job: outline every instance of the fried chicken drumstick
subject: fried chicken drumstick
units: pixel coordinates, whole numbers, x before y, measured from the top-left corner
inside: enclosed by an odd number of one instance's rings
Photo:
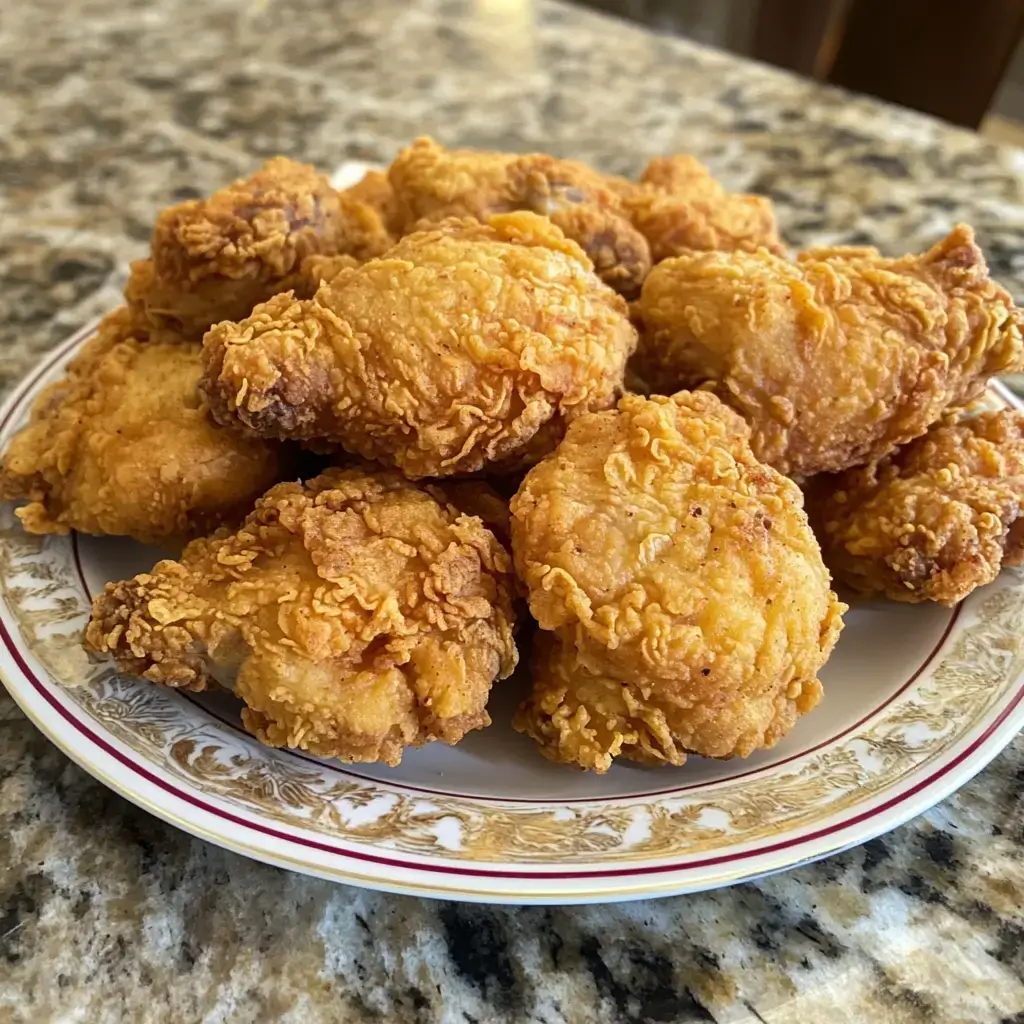
[[[492,682],[510,675],[518,659],[513,638],[513,581],[509,556],[478,518],[468,516],[393,473],[333,469],[306,484],[281,483],[265,494],[237,532],[223,530],[188,546],[179,561],[166,560],[131,580],[110,584],[95,600],[85,643],[96,652],[113,655],[121,669],[160,684],[196,690],[227,683],[244,702],[243,722],[262,742],[352,761],[399,762],[404,749],[438,739],[451,744],[490,722],[485,707]]]
[[[533,691],[516,716],[515,727],[531,736],[548,758],[604,772],[617,756],[654,764],[682,764],[689,752],[716,757],[742,756],[776,743],[822,696],[817,675],[840,634],[842,605],[837,601],[795,484],[753,458],[746,424],[711,394],[682,392],[671,398],[625,396],[616,410],[580,417],[555,452],[528,473],[511,506],[516,571],[528,588],[530,609],[546,636],[536,645]]]
[[[706,384],[750,422],[756,456],[788,475],[806,476],[825,471],[834,472],[878,458],[926,431],[947,409],[978,397],[991,376],[1019,367],[1024,355],[1017,311],[1008,293],[993,281],[970,228],[962,225],[923,255],[888,260],[871,248],[816,249],[790,261],[767,253],[696,253],[664,261],[649,274],[638,306],[646,329],[638,359],[640,376],[662,393]]]
[[[376,209],[351,195],[336,193],[327,180],[312,167],[276,156],[249,178],[235,182],[204,200],[191,200],[166,209],[158,216],[152,237],[150,258],[133,263],[125,294],[128,301],[155,330],[167,330],[196,341],[218,320],[243,318],[257,305],[278,293],[302,285],[301,262],[310,255],[346,255],[362,260],[384,251],[392,241]]]
[[[410,478],[446,476],[536,460],[556,445],[566,423],[581,413],[611,406],[622,383],[625,363],[637,340],[623,300],[596,278],[584,253],[549,222],[530,213],[495,216],[487,223],[455,220],[405,237],[383,257],[337,274],[306,302],[284,294],[259,307],[241,323],[219,323],[206,335],[204,388],[217,421],[262,437],[336,442],[350,452],[400,468]]]
[[[807,501],[828,563],[840,581],[865,595],[880,594],[901,602],[934,601],[951,606],[996,577],[1002,566],[1024,563],[1024,412],[1003,411],[979,414],[952,425],[941,425],[878,463],[812,481]]]
[[[147,341],[130,310],[122,308],[106,318],[98,333],[71,365],[65,377],[40,395],[27,426],[11,440],[0,469],[0,498],[29,500],[15,512],[31,533],[67,533],[73,529],[92,534],[126,535],[148,543],[183,541],[241,516],[277,476],[279,462],[276,445],[243,439],[210,422],[196,388],[202,371],[201,352],[197,345]]]

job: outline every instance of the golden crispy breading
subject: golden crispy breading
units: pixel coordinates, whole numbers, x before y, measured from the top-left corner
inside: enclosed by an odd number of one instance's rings
[[[619,211],[599,204],[578,202],[551,209],[547,216],[568,237],[576,241],[583,249],[593,264],[597,275],[608,285],[628,299],[636,299],[652,263],[646,240]]]
[[[728,193],[701,162],[687,154],[653,159],[641,176],[641,184],[624,195],[625,207],[634,225],[647,240],[654,263],[692,251],[740,251],[753,252],[762,247],[781,254],[783,250],[771,201],[765,196]]]
[[[358,267],[362,261],[350,255],[315,255],[307,257],[302,261],[300,269],[301,279],[295,286],[295,293],[301,297],[312,297],[323,283],[331,281],[343,271]]]
[[[428,137],[420,137],[399,153],[386,173],[394,196],[395,223],[402,233],[409,232],[422,220],[435,222],[451,217],[468,217],[482,221],[494,213],[507,212],[512,198],[507,193],[508,166],[516,156],[500,152],[465,150],[448,150]]]
[[[409,232],[421,221],[438,221],[448,217],[472,217],[482,221],[494,214],[525,210],[549,217],[588,254],[600,278],[627,297],[635,297],[650,266],[650,252],[645,238],[630,222],[623,209],[619,191],[630,183],[604,176],[581,163],[540,154],[523,155],[471,150],[447,150],[425,136],[400,153],[387,173],[394,195],[394,224],[401,233]]]
[[[649,276],[639,304],[646,328],[639,356],[642,376],[663,393],[706,383],[751,422],[754,454],[782,472],[797,476],[840,470],[875,459],[926,431],[948,407],[966,403],[982,392],[989,377],[1018,367],[1024,355],[1017,312],[1008,293],[993,281],[970,228],[962,225],[923,255],[887,260],[870,248],[816,249],[789,261],[767,253],[691,254],[660,263]]]
[[[166,560],[131,580],[110,585],[95,600],[85,643],[95,651],[114,655],[121,669],[165,685],[197,690],[228,682],[245,704],[243,723],[265,744],[298,748],[348,761],[399,762],[404,748],[437,739],[454,744],[469,731],[490,724],[485,707],[493,680],[507,677],[516,665],[510,557],[478,519],[466,516],[393,473],[333,469],[305,484],[279,484],[262,497],[237,533],[224,530],[189,545],[179,561]]]
[[[113,347],[129,339],[140,341],[156,340],[149,332],[147,323],[129,306],[122,305],[107,313],[101,320],[92,336],[87,339],[75,353],[64,369],[69,374],[82,374]],[[180,341],[180,338],[171,338],[170,341]]]
[[[672,398],[625,396],[616,410],[577,418],[556,451],[528,473],[511,506],[513,547],[517,573],[528,587],[530,607],[541,628],[555,635],[540,651],[532,694],[516,716],[516,728],[534,737],[547,757],[604,772],[616,756],[680,765],[688,751],[713,757],[743,756],[776,742],[822,695],[817,674],[838,638],[843,608],[830,589],[829,576],[804,513],[798,487],[752,457],[745,424],[711,394],[682,392]]]
[[[301,286],[300,265],[305,256],[347,254],[363,260],[384,251],[391,240],[377,212],[367,204],[337,193],[314,168],[277,156],[248,179],[239,180],[206,199],[184,202],[160,213],[153,232],[151,258],[133,263],[125,294],[128,301],[157,329],[173,331],[196,341],[210,325],[224,319],[239,319],[249,314],[254,306],[289,288]]]
[[[445,222],[437,228],[405,237],[383,257],[340,273],[307,302],[283,295],[263,305],[241,324],[219,323],[205,336],[205,389],[218,422],[233,423],[258,436],[335,441],[351,452],[398,467],[411,478],[471,473],[501,463],[509,467],[528,452],[536,461],[557,442],[565,423],[581,413],[612,405],[636,338],[622,299],[596,279],[584,254],[547,220],[529,213],[495,216],[487,225],[471,220]]]
[[[453,505],[465,515],[478,517],[487,529],[491,531],[504,546],[509,547],[511,542],[511,518],[509,508],[509,499],[503,496],[492,486],[482,480],[446,480],[442,486],[432,485],[427,487],[428,492],[435,496],[440,500]]]
[[[809,489],[808,502],[827,561],[839,580],[863,594],[880,594],[904,602],[934,601],[951,606],[996,577],[1002,565],[1021,565],[1024,554],[1024,412],[984,413],[954,425],[940,425],[882,461],[838,475],[817,477]]]
[[[125,535],[150,543],[187,539],[241,515],[276,478],[278,467],[277,449],[263,441],[246,441],[210,422],[196,389],[202,370],[200,347],[188,344],[139,341],[129,312],[120,310],[108,317],[98,334],[69,367],[67,375],[40,395],[28,425],[9,444],[0,473],[0,497],[30,501],[15,513],[31,533],[68,533],[72,528],[87,533]]]
[[[369,170],[359,182],[342,191],[342,195],[372,207],[377,213],[384,225],[391,225],[395,219],[394,196],[387,174],[381,171]]]
[[[681,720],[676,693],[637,684],[610,669],[603,657],[603,648],[579,647],[555,634],[539,630],[534,634],[531,661],[532,690],[515,715],[514,727],[536,741],[542,753],[549,759],[602,773],[608,770],[616,756],[650,766],[683,765],[690,751],[681,746],[681,738],[672,730]],[[816,704],[818,696],[809,689],[801,713]]]

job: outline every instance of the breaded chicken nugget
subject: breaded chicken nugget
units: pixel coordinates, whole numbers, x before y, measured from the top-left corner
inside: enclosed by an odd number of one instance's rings
[[[808,494],[809,509],[828,563],[840,581],[863,594],[881,594],[902,602],[934,601],[951,606],[997,576],[1002,566],[1024,563],[1024,412],[1003,411],[979,414],[954,425],[940,425],[882,461],[835,476],[821,476],[812,481]]]
[[[487,225],[471,220],[445,222],[433,229],[406,236],[384,256],[335,275],[307,302],[285,294],[259,307],[241,323],[219,323],[205,336],[205,390],[217,421],[262,437],[336,442],[354,454],[395,466],[412,478],[472,473],[489,466],[512,469],[551,450],[569,421],[581,413],[611,406],[622,384],[625,363],[637,340],[623,300],[596,278],[584,253],[548,221],[530,213],[495,216]]]
[[[282,291],[303,286],[300,265],[306,256],[347,254],[361,260],[385,251],[391,240],[375,208],[357,199],[337,193],[313,167],[276,156],[249,178],[237,181],[206,199],[188,201],[165,210],[158,216],[152,237],[150,258],[133,263],[125,294],[128,301],[156,330],[167,330],[198,341],[210,325],[224,319],[242,319],[259,303]]]
[[[387,174],[381,171],[369,170],[360,181],[342,191],[342,196],[364,203],[374,209],[385,226],[391,225],[395,217],[395,204],[394,195]]]
[[[614,756],[681,765],[688,751],[714,757],[742,756],[775,743],[822,695],[817,674],[838,639],[843,606],[837,601],[795,484],[753,458],[744,422],[710,393],[680,393],[671,398],[625,396],[616,410],[580,417],[555,452],[529,472],[511,505],[514,558],[518,574],[528,587],[530,608],[542,629],[554,635],[539,648],[533,692],[516,716],[515,727],[533,737],[549,758],[605,772]]]
[[[492,683],[511,674],[518,658],[513,638],[513,582],[509,555],[477,518],[464,515],[394,473],[332,469],[305,484],[279,484],[262,497],[237,533],[224,530],[189,545],[179,561],[166,560],[131,580],[110,585],[95,600],[85,643],[96,652],[113,655],[121,669],[161,684],[197,690],[228,682],[246,705],[242,721],[264,744],[294,747],[347,761],[399,762],[404,748],[439,739],[451,744],[490,722],[485,707]]]
[[[28,425],[11,440],[0,469],[0,498],[29,500],[16,513],[29,533],[67,533],[73,529],[92,534],[126,535],[148,543],[183,541],[241,516],[277,477],[279,462],[276,445],[241,438],[209,421],[197,388],[202,369],[199,345],[146,341],[129,310],[112,313],[69,368],[66,376],[39,396]]]
[[[675,155],[653,159],[641,176],[640,185],[624,193],[624,205],[634,225],[647,240],[654,263],[692,251],[738,251],[755,252],[761,247],[780,254],[783,250],[770,198],[756,195],[729,193],[700,161],[689,155]]]
[[[423,220],[436,222],[449,217],[472,217],[482,221],[495,214],[524,210],[547,216],[586,252],[601,279],[628,298],[636,297],[651,264],[648,242],[630,222],[618,193],[631,187],[628,181],[603,175],[581,163],[540,154],[517,155],[507,153],[466,150],[448,150],[424,136],[398,154],[387,175],[394,194],[393,221],[400,234],[411,231]]]
[[[841,470],[879,458],[924,432],[950,407],[965,404],[979,395],[992,375],[1017,368],[1024,358],[1018,313],[1008,293],[992,280],[971,228],[961,225],[925,254],[888,260],[871,248],[815,249],[791,261],[767,253],[695,253],[662,262],[648,276],[639,305],[645,328],[638,358],[640,374],[662,394],[706,384],[750,422],[756,457],[787,474],[800,477]]]

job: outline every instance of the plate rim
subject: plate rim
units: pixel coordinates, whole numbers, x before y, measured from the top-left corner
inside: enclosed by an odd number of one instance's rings
[[[115,792],[175,827],[238,853],[293,870],[369,888],[430,897],[523,904],[560,904],[614,901],[697,891],[734,884],[817,860],[878,836],[923,812],[959,788],[992,760],[1024,725],[1024,673],[1007,683],[1001,703],[988,710],[937,765],[918,764],[898,780],[918,780],[906,788],[887,787],[867,808],[840,823],[777,842],[683,864],[650,862],[635,868],[606,862],[608,870],[553,873],[546,878],[542,870],[522,870],[539,865],[521,864],[516,871],[425,863],[391,862],[387,870],[428,874],[427,879],[364,872],[289,856],[262,843],[249,843],[151,800],[122,777],[88,756],[81,743],[72,742],[22,686],[32,685],[33,671],[18,649],[16,622],[9,622],[15,633],[8,634],[8,621],[12,616],[5,594],[0,621],[3,658],[12,660],[21,679],[13,678],[9,666],[0,663],[0,680],[30,721],[69,758]],[[0,432],[4,430],[21,406],[34,396],[40,381],[95,331],[98,320],[80,329],[41,358],[13,387],[0,407]],[[102,755],[99,760],[116,759],[136,774],[143,768],[124,756],[109,755],[88,734],[90,728],[66,711],[68,726]],[[65,688],[40,664],[41,678],[36,680],[41,705]],[[390,858],[335,848],[330,856],[387,864]],[[577,883],[562,891],[546,884],[537,892],[520,891],[529,879]],[[178,804],[195,803],[195,798],[175,792],[175,783],[164,780],[156,784]],[[996,380],[990,387],[1011,407],[1024,408],[1024,403]],[[213,806],[212,813],[258,833],[261,827]],[[489,883],[475,887],[451,883],[453,878],[476,877]],[[957,634],[951,630],[935,653],[945,650]],[[193,791],[207,801],[211,795],[195,784]],[[283,842],[311,842],[281,833]],[[590,890],[578,885],[583,879],[599,883]],[[707,860],[716,861],[716,870],[707,872]],[[384,783],[402,790],[403,783]],[[737,865],[721,871],[723,863]]]
[[[180,814],[121,781],[121,775],[109,771],[93,760],[83,761],[80,747],[66,741],[62,729],[54,729],[46,716],[38,713],[34,700],[25,701],[23,692],[11,688],[7,669],[0,664],[0,680],[31,722],[72,761],[118,795],[184,832],[250,858],[299,872],[370,889],[435,898],[520,905],[570,905],[575,903],[614,902],[703,891],[752,880],[817,861],[885,834],[931,807],[962,786],[987,765],[1018,732],[1024,719],[1024,688],[1019,677],[1015,695],[970,743],[968,747],[903,793],[892,796],[879,807],[854,816],[830,832],[837,836],[853,829],[857,834],[827,844],[813,837],[794,837],[784,849],[738,851],[736,858],[765,860],[755,871],[744,867],[702,875],[694,885],[673,876],[682,872],[702,869],[701,861],[688,865],[648,865],[640,869],[617,869],[597,874],[597,881],[629,874],[645,880],[648,875],[669,876],[662,880],[583,888],[524,893],[517,888],[531,879],[547,881],[544,872],[469,869],[440,865],[390,863],[395,869],[429,874],[434,880],[397,879],[316,863],[276,851],[264,845],[244,842]],[[250,829],[265,830],[219,809],[203,807],[200,799],[175,792],[173,783],[147,781],[171,796],[175,804],[196,805],[205,816],[213,815]],[[67,724],[100,750],[100,761],[117,760],[144,779],[150,770],[111,753],[86,735],[87,727],[70,718]],[[508,882],[505,886],[470,887],[462,884],[452,885],[444,874]],[[388,859],[354,850],[329,853],[373,864],[389,863]],[[810,843],[811,848],[798,858],[790,858],[784,850]],[[863,820],[873,820],[872,828],[860,832],[856,826]],[[280,833],[280,840],[294,842],[296,837]],[[894,807],[900,807],[895,817],[885,814]],[[3,654],[10,650],[4,637]],[[591,877],[581,871],[575,877]]]

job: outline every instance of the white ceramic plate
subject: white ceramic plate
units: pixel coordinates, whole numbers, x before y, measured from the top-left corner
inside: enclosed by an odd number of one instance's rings
[[[647,769],[620,763],[602,778],[548,763],[508,724],[525,682],[515,679],[497,686],[489,709],[496,724],[452,749],[438,744],[408,753],[400,767],[348,766],[262,746],[243,731],[233,697],[183,694],[118,675],[108,665],[90,662],[79,644],[92,596],[107,582],[147,569],[165,553],[117,538],[33,537],[22,532],[9,505],[0,505],[0,675],[20,707],[66,754],[114,790],[167,821],[207,840],[270,863],[363,886],[442,897],[522,903],[598,902],[693,891],[729,884],[811,861],[889,830],[948,795],[984,766],[1024,724],[1024,574],[1012,570],[953,610],[879,602],[855,606],[823,678],[826,698],[775,748],[742,761],[691,760],[684,768]],[[90,334],[86,329],[58,348],[19,386],[0,412],[0,450],[24,420],[34,398]],[[1014,402],[1006,391],[992,389],[993,404]]]

